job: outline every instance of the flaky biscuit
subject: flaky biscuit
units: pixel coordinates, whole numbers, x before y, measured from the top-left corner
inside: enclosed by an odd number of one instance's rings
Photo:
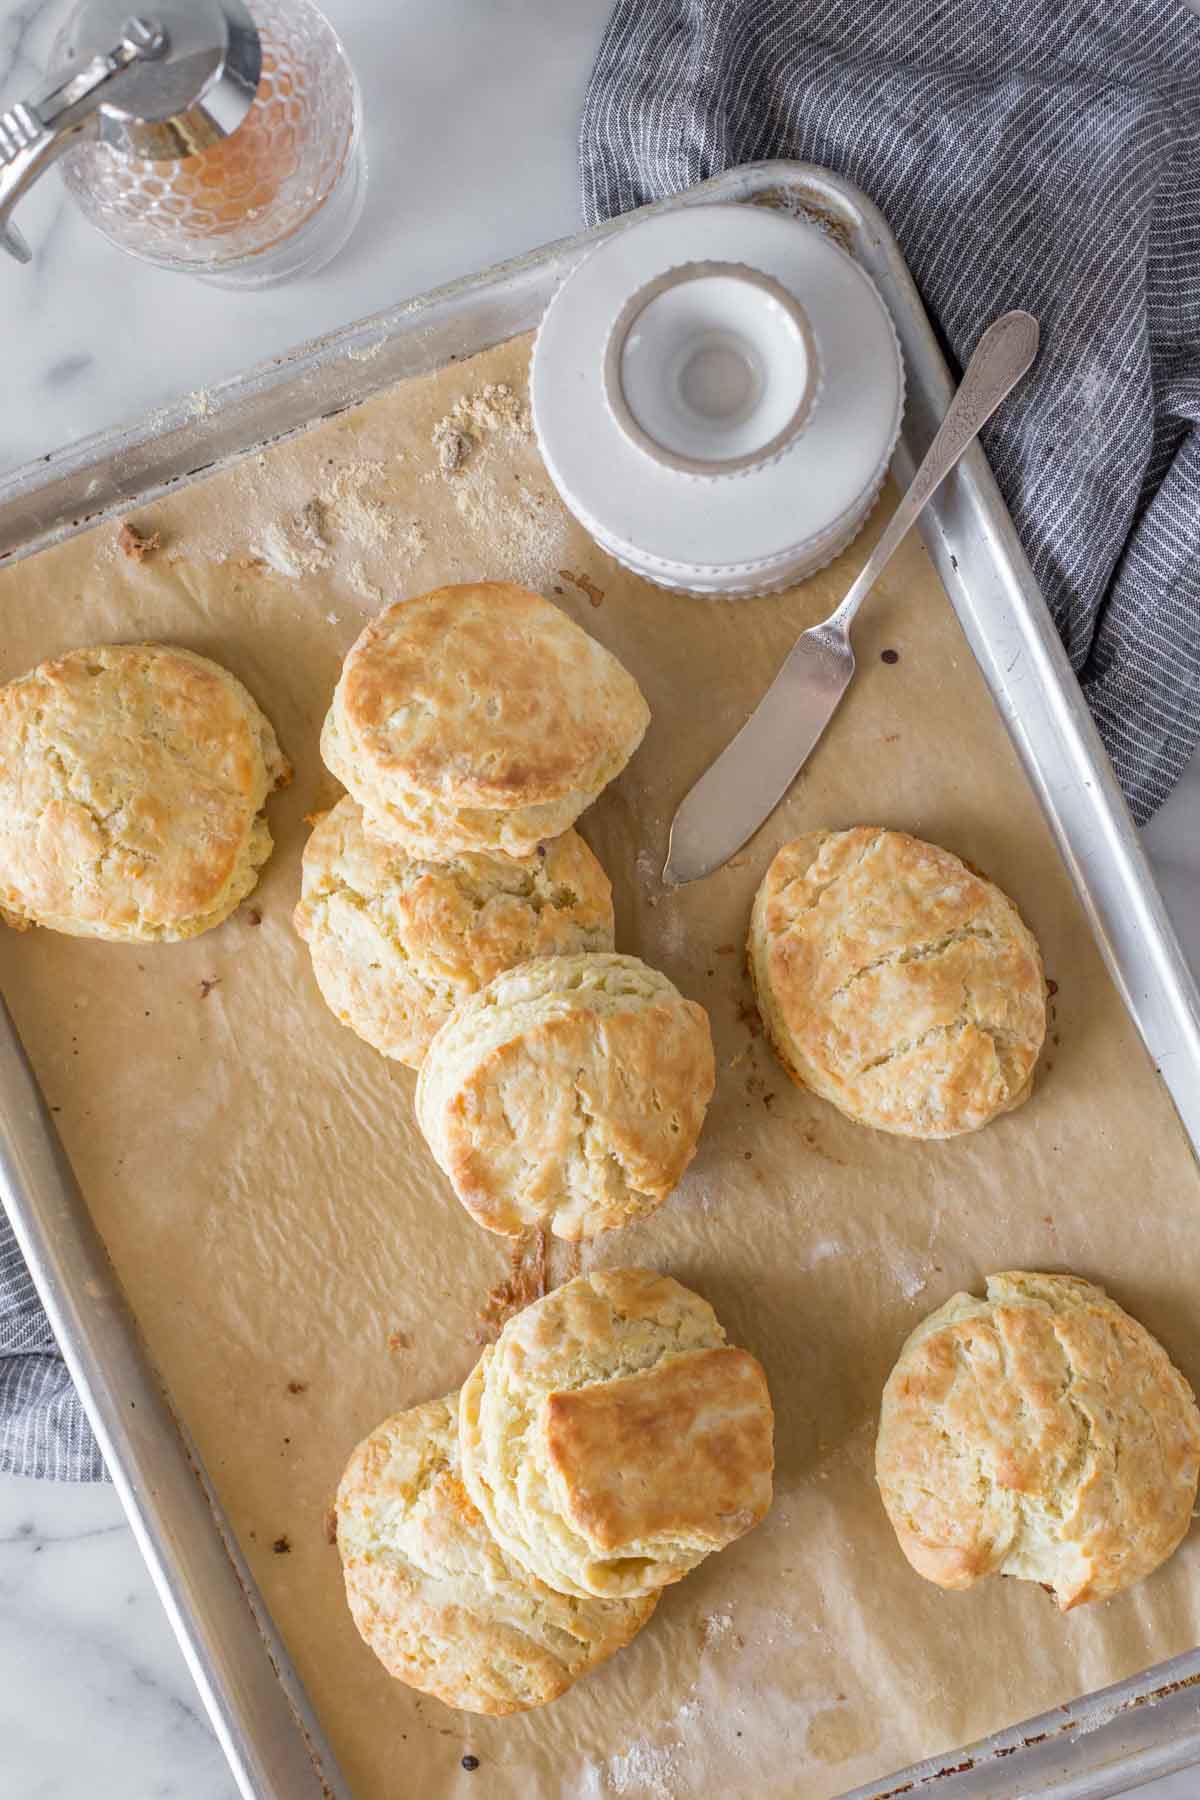
[[[1200,1416],[1191,1390],[1156,1340],[1097,1286],[1066,1275],[1013,1272],[988,1277],[986,1301],[959,1293],[925,1320],[907,1340],[884,1391],[876,1457],[879,1489],[902,1549],[916,1571],[944,1588],[965,1589],[993,1572],[1039,1582],[1052,1589],[1062,1610],[1117,1594],[1151,1573],[1173,1552],[1189,1528],[1200,1468]]]
[[[39,924],[68,934],[137,942],[185,940],[221,922],[253,888],[273,845],[263,810],[268,794],[291,776],[271,726],[241,683],[218,664],[186,650],[155,644],[123,644],[71,651],[0,688],[0,911],[13,925]]]
[[[1027,1099],[1046,1026],[1046,991],[1039,948],[1009,898],[950,852],[905,834],[871,826],[841,832],[815,831],[784,846],[772,861],[754,902],[747,950],[759,1008],[775,1052],[793,1077],[861,1124],[917,1138],[942,1138],[977,1129]]]
[[[541,958],[500,975],[458,1007],[432,1040],[418,1080],[415,1111],[427,1144],[466,1208],[488,1229],[514,1236],[534,1225],[547,1226],[558,1236],[571,1241],[622,1225],[655,1209],[678,1182],[694,1153],[715,1078],[711,1034],[705,1009],[681,996],[668,978],[632,957],[612,953]]]
[[[435,860],[449,853],[499,851],[516,856],[530,854],[541,840],[562,834],[629,760],[645,732],[650,714],[636,682],[615,657],[542,596],[509,583],[491,582],[446,587],[391,605],[367,626],[347,655],[322,734],[323,760],[364,809],[368,829]]]
[[[362,1637],[392,1676],[456,1708],[483,1714],[506,1714],[546,1704],[631,1640],[654,1611],[655,1597],[613,1601],[563,1596],[533,1577],[495,1543],[461,1482],[457,1394],[391,1416],[354,1450],[339,1487],[336,1506],[337,1538],[349,1607]]]
[[[438,862],[412,857],[404,848],[365,833],[358,803],[347,796],[317,822],[303,854],[302,898],[294,913],[295,927],[308,944],[321,993],[336,1016],[382,1053],[418,1068],[433,1036],[457,1005],[501,971],[535,957],[612,949],[613,919],[610,882],[597,860],[577,832],[569,831],[524,859],[463,853]]]
[[[513,1317],[465,1383],[459,1400],[463,1480],[495,1538],[519,1563],[564,1594],[618,1597],[654,1593],[757,1524],[770,1506],[773,1464],[773,1414],[763,1369],[748,1352],[731,1347],[709,1304],[671,1278],[644,1269],[615,1269],[579,1276]]]

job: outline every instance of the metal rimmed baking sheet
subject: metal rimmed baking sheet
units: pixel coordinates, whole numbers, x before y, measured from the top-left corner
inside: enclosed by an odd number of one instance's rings
[[[1196,998],[1082,703],[983,462],[976,453],[948,486],[928,522],[927,543],[1087,909],[1098,941],[1194,1138],[1200,1129],[1200,1056]],[[531,328],[555,283],[587,245],[583,239],[366,323],[128,433],[111,436],[13,480],[0,495],[0,540],[16,554],[48,544],[134,499],[148,514],[154,495],[179,489],[196,476],[378,393],[379,418],[390,410],[384,390],[402,377],[426,374]],[[1111,1741],[1127,1751],[1144,1718],[1165,1720],[1163,1736],[1122,1771],[1122,1782],[1156,1771],[1144,1758],[1177,1754],[1164,1746],[1179,1730],[1172,1709],[1192,1704],[1185,1688],[1152,1707],[1129,1705],[1194,1672],[1187,1660],[1125,1686],[1124,1703],[1104,1695],[1072,1709],[1069,1731],[1043,1734],[1040,1723],[965,1756],[944,1755],[933,1768],[869,1785],[869,1793],[928,1778],[969,1759],[975,1766],[940,1778],[937,1792],[1011,1793],[1018,1774],[1024,1792],[1100,1795],[1113,1790]],[[848,240],[886,294],[905,347],[911,399],[897,470],[904,480],[929,439],[949,388],[931,334],[887,230],[859,196],[820,172],[778,165],[736,172],[686,199],[737,198],[817,210]],[[170,1502],[161,1498],[161,1468],[180,1465],[181,1449],[164,1430],[118,1450],[133,1513],[173,1539],[160,1567],[167,1573],[187,1564],[189,1546],[173,1528]],[[27,1167],[9,1179],[9,1196],[32,1252],[78,1238],[68,1210]],[[48,1289],[58,1325],[81,1371],[107,1363],[94,1316]],[[231,1666],[208,1669],[227,1709],[228,1736],[256,1748],[262,1729],[243,1706],[236,1655]],[[647,955],[680,958],[664,931],[662,906],[638,912],[630,889],[623,928],[644,938]],[[244,641],[245,672],[272,712],[287,704],[271,656]],[[175,1620],[202,1668],[212,1660],[185,1603]],[[406,1130],[402,1087],[394,1111],[375,1115],[382,1141]],[[612,853],[620,842],[621,820],[611,809],[595,822]],[[298,694],[289,724],[312,735],[311,696]],[[663,1743],[650,1744],[663,1755],[645,1763],[655,1781],[674,1779]],[[56,1073],[44,1045],[32,1045],[45,1086]],[[593,622],[598,634],[624,628],[602,605]],[[753,1328],[752,1308],[733,1297],[734,1322]],[[229,1619],[244,1621],[241,1589],[229,1589]],[[663,823],[649,807],[638,828],[650,839]],[[204,595],[196,590],[196,631],[209,632]],[[148,628],[154,596],[143,594],[136,628]],[[205,1443],[211,1478],[220,1493],[223,1471]],[[585,552],[571,541],[568,567],[578,575]],[[232,1007],[237,962],[232,959],[225,991]],[[877,628],[899,621],[895,607],[878,615]],[[74,1120],[72,1147],[80,1161],[80,1121]],[[615,1778],[634,1780],[637,1768],[621,1765]],[[335,669],[338,642],[321,651]],[[282,861],[267,882],[286,878]],[[661,712],[665,689],[652,696]]]

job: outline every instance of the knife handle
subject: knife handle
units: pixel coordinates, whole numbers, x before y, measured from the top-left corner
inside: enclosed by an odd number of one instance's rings
[[[1027,312],[1014,310],[995,321],[980,338],[946,414],[911,483],[902,498],[866,564],[827,624],[847,634],[860,605],[925,504],[1014,386],[1030,368],[1038,351],[1039,331],[1037,320]]]

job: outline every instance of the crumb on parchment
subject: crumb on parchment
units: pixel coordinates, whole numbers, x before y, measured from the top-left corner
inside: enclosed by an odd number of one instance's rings
[[[431,441],[437,455],[440,469],[446,474],[453,473],[461,467],[476,446],[476,440],[457,427],[449,417],[441,420],[434,426]]]
[[[431,439],[444,472],[451,473],[470,457],[483,437],[497,435],[527,440],[532,434],[530,407],[507,383],[488,383],[475,392],[461,396],[446,415],[434,425]]]
[[[327,533],[327,506],[325,501],[315,496],[307,501],[296,516],[294,521],[297,534],[314,546],[323,548],[327,546],[329,541]]]
[[[147,556],[161,547],[161,534],[157,531],[145,535],[129,522],[123,522],[117,535],[117,547],[128,558],[139,563]]]

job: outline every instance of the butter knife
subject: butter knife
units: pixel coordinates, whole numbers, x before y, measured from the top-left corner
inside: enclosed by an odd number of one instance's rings
[[[673,818],[663,882],[675,885],[697,880],[717,870],[750,838],[780,802],[823,733],[856,669],[849,630],[862,602],[927,501],[1035,359],[1039,340],[1038,321],[1025,311],[1011,311],[996,321],[982,334],[937,434],[866,564],[833,615],[801,635],[749,719],[688,793]]]

